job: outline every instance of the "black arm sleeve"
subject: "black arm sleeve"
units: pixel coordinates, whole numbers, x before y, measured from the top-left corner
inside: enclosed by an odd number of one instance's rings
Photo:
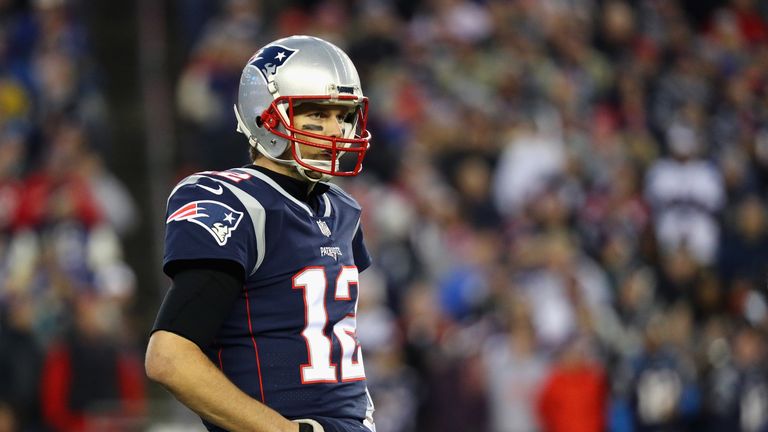
[[[211,345],[215,336],[242,290],[244,279],[244,271],[240,265],[231,261],[198,260],[194,261],[180,261],[169,263],[165,270],[172,278],[172,284],[161,305],[152,331],[165,330],[186,338],[204,349]]]

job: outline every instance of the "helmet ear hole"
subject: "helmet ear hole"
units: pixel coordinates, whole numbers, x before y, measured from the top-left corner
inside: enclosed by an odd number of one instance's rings
[[[255,118],[255,122],[258,127],[260,128],[263,126],[264,122],[261,117],[262,116],[256,116]]]

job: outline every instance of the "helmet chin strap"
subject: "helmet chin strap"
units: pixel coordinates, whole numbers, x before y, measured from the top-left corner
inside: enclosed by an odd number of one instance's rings
[[[303,178],[312,183],[316,183],[322,181],[328,181],[332,178],[330,175],[321,173],[317,171],[310,170],[300,166],[294,162],[294,166],[297,171]],[[315,178],[310,176],[310,174],[319,175],[319,177]]]
[[[321,173],[304,167],[294,160],[290,159],[282,159],[271,156],[257,140],[253,139],[254,140],[249,140],[254,147],[264,156],[268,159],[276,163],[289,166],[299,173],[301,177],[309,182],[314,183],[321,181],[329,181],[332,176],[327,174]]]
[[[309,169],[301,165],[294,160],[288,161],[299,173],[302,177],[311,182],[328,181],[330,180],[332,176],[321,172]],[[296,146],[296,154],[298,158],[310,165],[314,165],[311,162],[325,163],[326,161],[305,160],[301,158],[301,154],[300,147],[294,142],[289,145]]]

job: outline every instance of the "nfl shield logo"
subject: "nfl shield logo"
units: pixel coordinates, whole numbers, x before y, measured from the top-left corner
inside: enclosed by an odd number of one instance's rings
[[[316,222],[322,234],[326,236],[326,237],[330,237],[331,233],[331,232],[327,224],[322,220],[317,220]]]

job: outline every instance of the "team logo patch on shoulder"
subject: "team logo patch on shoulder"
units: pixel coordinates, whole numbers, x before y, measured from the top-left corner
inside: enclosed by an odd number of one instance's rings
[[[170,215],[165,223],[177,221],[186,221],[194,223],[202,227],[211,234],[220,246],[224,246],[242,219],[243,214],[220,202],[207,200],[200,200],[191,202],[184,205]]]
[[[266,82],[269,82],[270,76],[275,74],[279,68],[283,66],[286,61],[294,54],[298,51],[278,45],[271,45],[266,47],[265,47],[254,55],[248,63],[259,69]]]

